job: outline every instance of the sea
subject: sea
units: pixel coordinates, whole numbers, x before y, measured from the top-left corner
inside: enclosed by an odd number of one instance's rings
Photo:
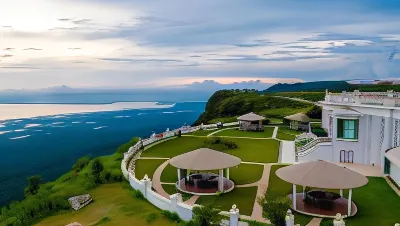
[[[78,158],[88,155],[92,157],[111,154],[115,152],[118,146],[128,141],[134,137],[149,137],[153,132],[159,133],[164,131],[168,128],[172,129],[180,127],[186,124],[191,125],[205,109],[206,102],[127,102],[107,104],[90,103],[68,104],[0,104],[0,206],[7,204],[14,200],[21,200],[24,196],[23,191],[27,184],[27,178],[33,175],[41,175],[44,181],[51,181],[70,170]]]

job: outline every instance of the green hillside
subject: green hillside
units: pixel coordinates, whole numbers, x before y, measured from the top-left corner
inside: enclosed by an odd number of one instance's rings
[[[195,123],[196,124],[217,122],[220,121],[225,122],[232,121],[236,121],[236,117],[250,112],[254,112],[258,114],[266,116],[268,118],[282,118],[285,116],[300,112],[308,112],[314,105],[310,103],[283,98],[270,95],[261,95],[256,92],[229,90],[221,90],[213,94],[210,98],[206,106],[205,112],[203,113]]]

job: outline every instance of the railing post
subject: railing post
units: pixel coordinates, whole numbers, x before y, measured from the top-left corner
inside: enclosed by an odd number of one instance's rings
[[[286,214],[285,218],[286,226],[294,226],[294,216],[291,211],[290,209],[289,209]]]
[[[239,210],[235,204],[232,207],[232,208],[229,213],[230,217],[230,224],[228,225],[233,226],[238,226],[239,222],[239,218],[240,214],[239,215]]]
[[[152,186],[152,182],[150,178],[149,178],[147,174],[146,174],[142,180],[141,181],[143,184],[144,185],[143,194],[147,200],[147,194],[150,189],[151,192]]]
[[[182,195],[179,193],[177,193],[170,196],[171,203],[171,207],[170,211],[174,212],[178,212],[178,203],[181,203],[182,201]]]

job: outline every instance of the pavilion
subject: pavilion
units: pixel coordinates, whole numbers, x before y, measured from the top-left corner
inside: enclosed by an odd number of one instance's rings
[[[240,130],[255,131],[263,131],[262,122],[265,118],[265,117],[258,115],[252,112],[241,116],[237,118],[239,122],[239,128]]]
[[[214,195],[218,192],[226,193],[234,189],[234,183],[229,178],[229,168],[239,165],[241,163],[241,159],[231,155],[206,148],[201,148],[196,150],[176,156],[169,161],[171,165],[177,168],[178,177],[178,181],[176,184],[177,189],[183,192],[198,195]],[[224,169],[226,169],[226,177],[224,177]],[[210,172],[218,170],[218,174]]]
[[[308,215],[322,217],[335,217],[336,214],[339,213],[347,217],[354,216],[357,212],[357,208],[352,200],[352,189],[364,186],[368,183],[367,177],[347,168],[325,161],[320,160],[297,164],[281,168],[276,171],[276,175],[283,180],[293,184],[293,191],[289,198],[291,198],[293,203],[293,210]],[[343,198],[343,189],[349,189],[348,199]],[[303,193],[297,193],[296,185],[303,185]],[[313,188],[329,189],[329,191],[322,191]],[[305,186],[313,189],[307,192],[305,191]],[[331,191],[336,189],[340,190],[340,194]]]
[[[290,121],[290,129],[297,130],[308,130],[308,132],[311,132],[310,123],[310,119],[306,114],[302,113],[298,113],[293,115],[287,116],[284,118]]]

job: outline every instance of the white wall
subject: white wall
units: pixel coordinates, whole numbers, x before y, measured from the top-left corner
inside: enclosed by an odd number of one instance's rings
[[[332,147],[331,143],[319,143],[321,144],[317,144],[316,149],[310,153],[302,157],[299,156],[298,158],[298,162],[303,163],[301,162],[306,162],[318,160],[332,161]]]
[[[390,176],[400,187],[400,167],[395,165],[395,164],[391,162],[390,171]]]
[[[331,110],[323,109],[322,112],[322,116],[321,127],[327,130],[329,130],[329,116],[332,112]]]

